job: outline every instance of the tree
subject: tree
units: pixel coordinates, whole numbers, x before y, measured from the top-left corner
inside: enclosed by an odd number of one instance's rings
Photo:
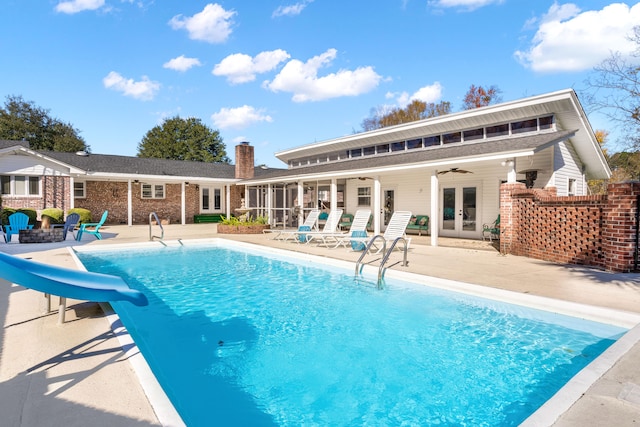
[[[0,139],[13,140],[27,140],[31,148],[37,150],[43,150],[73,152],[82,150],[89,151],[89,147],[79,135],[79,131],[70,124],[51,117],[48,110],[37,106],[33,101],[26,101],[20,96],[7,96],[4,108],[0,108]]]
[[[594,73],[587,79],[586,83],[588,88],[581,96],[585,101],[586,106],[593,111],[600,111],[612,120],[618,123],[625,133],[622,137],[627,138],[629,142],[627,146],[635,151],[640,147],[640,25],[633,28],[633,34],[629,39],[636,44],[636,51],[627,59],[619,52],[615,52],[598,66],[594,68]]]
[[[386,109],[384,108],[372,109],[371,116],[363,120],[362,125],[363,130],[367,131],[381,128],[443,115],[451,112],[450,103],[446,101],[442,101],[438,104],[425,102],[417,100],[414,100],[404,108],[396,108]]]
[[[146,134],[138,145],[138,157],[155,158],[222,163],[230,163],[230,159],[226,156],[225,146],[219,132],[210,129],[197,118],[189,118],[185,119],[175,116],[164,121],[162,125],[156,126]]]
[[[608,181],[604,179],[592,179],[587,182],[588,187],[591,194],[605,194]],[[597,130],[594,132],[596,140],[599,144],[609,164],[609,157],[607,153],[607,149],[605,147],[609,133],[605,130]]]
[[[496,86],[491,86],[487,88],[480,86],[477,87],[472,84],[465,96],[463,102],[463,111],[486,106],[501,102],[501,90]]]

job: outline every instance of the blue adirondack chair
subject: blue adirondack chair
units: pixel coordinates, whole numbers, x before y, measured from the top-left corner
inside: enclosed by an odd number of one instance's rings
[[[78,223],[80,218],[80,215],[76,213],[72,213],[67,216],[64,224],[55,224],[51,225],[51,228],[62,228],[63,232],[63,240],[66,240],[67,235],[68,231],[72,231],[72,234],[74,234],[74,230]]]
[[[108,210],[105,210],[102,215],[101,220],[97,223],[82,223],[76,235],[76,240],[79,241],[81,240],[84,233],[89,233],[95,235],[98,240],[103,239],[99,231],[99,230],[105,222],[108,214]]]
[[[4,237],[6,242],[10,242],[12,234],[19,235],[20,230],[32,229],[33,225],[28,225],[29,217],[25,214],[20,212],[16,212],[8,217],[9,225],[5,226],[5,233]]]

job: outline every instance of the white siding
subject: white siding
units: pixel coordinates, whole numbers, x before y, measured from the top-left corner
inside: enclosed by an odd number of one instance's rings
[[[587,195],[587,186],[582,171],[582,165],[572,144],[568,141],[563,141],[557,145],[554,151],[554,168],[556,171],[554,175],[554,180],[558,196],[567,196],[569,179],[576,179],[576,191],[575,195]]]
[[[59,166],[49,162],[46,162],[41,159],[36,158],[32,156],[11,154],[0,157],[0,174],[7,175],[29,175],[33,176],[50,175],[68,175],[69,170],[61,171]]]

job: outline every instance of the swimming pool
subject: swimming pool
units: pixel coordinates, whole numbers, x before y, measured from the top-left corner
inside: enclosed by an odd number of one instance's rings
[[[246,252],[246,246],[234,250],[210,244],[107,251],[82,251],[77,254],[89,270],[121,275],[133,287],[144,291],[151,301],[149,307],[139,308],[124,304],[112,304],[187,425],[235,424],[268,425],[418,425],[441,424],[478,425],[518,425],[568,380],[603,351],[624,332],[623,328],[594,323],[405,282],[388,281],[384,291],[378,291],[370,281],[353,281],[352,265],[344,269],[334,266],[327,272],[317,263],[289,258],[282,261],[262,252],[260,257]],[[265,273],[276,278],[271,283],[264,279]]]

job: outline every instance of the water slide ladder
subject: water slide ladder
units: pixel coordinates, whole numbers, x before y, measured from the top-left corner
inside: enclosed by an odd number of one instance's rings
[[[160,239],[160,241],[163,241],[164,235],[164,229],[160,221],[156,212],[151,212],[149,215],[149,240],[152,241],[156,238]],[[159,227],[161,232],[159,236],[154,236],[152,232],[153,221],[154,219],[156,223]]]
[[[370,240],[356,263],[355,270],[355,276],[358,277],[362,272],[365,263],[363,261],[364,257],[369,253],[372,246],[374,246],[377,239],[381,239],[383,243],[382,247],[383,248],[376,253],[383,253],[378,270],[377,283],[377,289],[383,289],[383,282],[384,274],[386,271],[385,265],[396,246],[400,241],[404,243],[403,252],[403,257],[402,266],[408,266],[407,254],[408,250],[408,245],[407,240],[403,237],[399,237],[394,240],[388,250],[386,248],[386,241],[383,235],[376,235]],[[368,265],[378,260],[377,259],[368,262]],[[392,265],[398,264],[396,263]]]

